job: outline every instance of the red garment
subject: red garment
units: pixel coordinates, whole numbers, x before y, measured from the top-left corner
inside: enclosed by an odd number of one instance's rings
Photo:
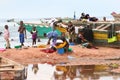
[[[50,48],[46,48],[48,49],[43,49],[40,51],[47,53],[52,53],[56,51]]]

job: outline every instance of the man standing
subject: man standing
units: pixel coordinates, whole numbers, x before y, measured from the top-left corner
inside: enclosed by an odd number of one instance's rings
[[[75,27],[71,21],[69,21],[68,24],[68,28],[67,29],[69,33],[70,38],[69,41],[69,42],[73,42],[74,44],[75,38]]]
[[[20,21],[20,25],[18,30],[19,34],[19,38],[20,40],[21,46],[24,46],[24,43],[23,45],[24,41],[24,36],[26,39],[26,30],[23,24],[23,21]]]

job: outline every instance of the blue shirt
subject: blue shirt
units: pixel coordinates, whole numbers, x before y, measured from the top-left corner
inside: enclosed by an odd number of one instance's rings
[[[58,35],[57,31],[51,31],[47,33],[47,37],[50,38],[57,38],[58,36]]]

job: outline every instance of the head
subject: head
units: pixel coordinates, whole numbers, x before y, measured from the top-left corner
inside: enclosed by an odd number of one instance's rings
[[[61,23],[62,23],[62,19],[60,19],[56,22]]]
[[[42,35],[45,37],[47,37],[47,34],[45,33]]]
[[[23,21],[20,21],[20,25],[23,26]]]
[[[89,16],[91,15],[87,14],[85,15],[86,19],[89,19],[91,17]]]
[[[33,27],[33,30],[36,30],[36,27]]]
[[[81,13],[81,16],[85,16],[85,13]]]
[[[5,25],[5,29],[8,29],[8,25]]]
[[[68,26],[72,26],[73,24],[70,20],[68,23]]]

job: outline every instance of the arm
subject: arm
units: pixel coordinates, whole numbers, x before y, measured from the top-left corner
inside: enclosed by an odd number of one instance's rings
[[[26,40],[27,39],[26,30],[25,26],[24,28],[24,32]]]
[[[50,37],[47,43],[47,45],[49,45],[51,40],[51,39]]]
[[[20,32],[20,26],[18,29],[18,32]]]
[[[66,41],[62,43],[63,44],[57,45],[54,47],[58,49],[61,48],[62,48],[68,43]]]

